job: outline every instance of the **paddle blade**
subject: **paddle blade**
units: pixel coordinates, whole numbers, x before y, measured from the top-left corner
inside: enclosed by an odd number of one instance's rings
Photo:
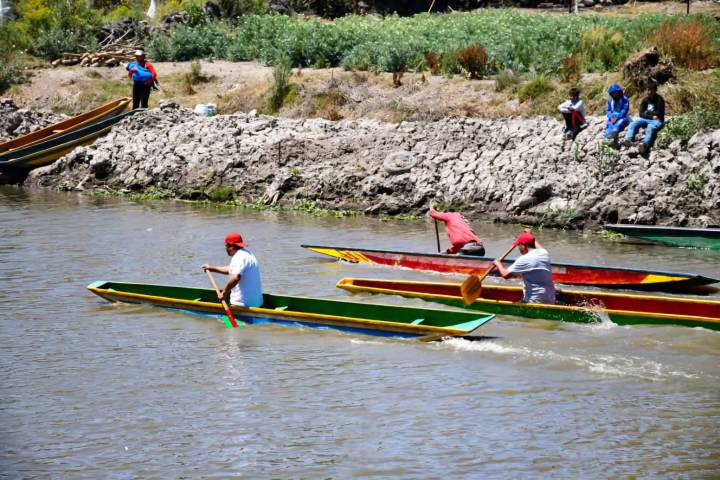
[[[221,317],[224,323],[227,328],[244,328],[246,325],[246,323],[233,317],[237,326],[234,326],[232,322],[228,316],[224,315]]]
[[[482,284],[479,278],[475,275],[471,275],[462,283],[460,288],[464,303],[468,305],[472,304],[477,298],[479,298],[482,292]]]

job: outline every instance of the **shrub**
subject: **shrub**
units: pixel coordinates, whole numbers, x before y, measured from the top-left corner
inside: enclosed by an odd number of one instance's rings
[[[8,58],[6,59],[0,56],[0,95],[4,92],[13,84],[23,83],[25,79],[24,70],[20,62],[12,58]]]
[[[439,56],[433,52],[426,52],[424,56],[427,65],[432,75],[436,75],[440,74],[442,66],[441,61]]]
[[[520,83],[520,76],[516,74],[513,70],[505,69],[496,75],[495,80],[496,81],[495,88],[496,91],[502,91],[508,88],[513,88]]]
[[[460,73],[460,67],[457,59],[457,55],[456,51],[449,50],[445,51],[441,54],[441,70],[442,74],[448,77]]]
[[[658,146],[662,147],[667,145],[676,140],[686,141],[699,131],[706,129],[711,129],[720,127],[720,106],[708,107],[703,106],[685,114],[680,115],[670,118],[658,136]]]
[[[485,49],[479,44],[475,44],[457,51],[457,62],[469,75],[470,79],[481,79],[488,73],[491,68],[491,62]]]
[[[193,60],[190,65],[191,69],[191,78],[193,83],[199,83],[206,82],[210,80],[210,76],[206,74],[206,73],[202,71],[202,65],[200,60]]]
[[[564,82],[578,82],[581,77],[581,72],[582,60],[579,54],[574,53],[562,60],[562,67],[560,75]]]
[[[624,59],[627,53],[623,47],[623,43],[624,39],[623,34],[617,31],[600,26],[585,31],[582,35],[581,40],[581,51],[586,67],[590,70],[614,70]]]
[[[691,69],[702,70],[720,65],[720,54],[717,39],[720,34],[720,29],[696,18],[687,21],[671,22],[666,22],[661,25],[653,40],[654,43],[662,53],[672,58],[677,65],[684,66]]]
[[[270,98],[268,104],[268,111],[272,113],[277,112],[282,106],[286,96],[290,90],[290,82],[289,82],[292,71],[290,61],[287,57],[282,57],[277,60],[273,69],[273,81]]]
[[[548,76],[544,74],[536,74],[526,83],[521,86],[518,95],[520,102],[523,102],[529,99],[534,99],[553,89],[552,84]]]

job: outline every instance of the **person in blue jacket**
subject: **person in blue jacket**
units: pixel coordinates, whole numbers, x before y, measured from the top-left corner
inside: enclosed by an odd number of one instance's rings
[[[135,61],[128,63],[126,68],[129,78],[133,78],[133,109],[137,109],[138,107],[147,108],[151,90],[157,82],[157,74],[152,64],[146,60],[144,51],[138,49],[135,53]]]
[[[608,92],[610,96],[607,102],[606,125],[605,138],[613,141],[617,141],[619,135],[628,125],[631,121],[629,114],[630,103],[619,84],[614,84],[609,87]]]

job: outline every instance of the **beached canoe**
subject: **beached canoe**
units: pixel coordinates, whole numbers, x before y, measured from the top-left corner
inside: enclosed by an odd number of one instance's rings
[[[575,285],[583,285],[607,288],[665,291],[680,291],[718,282],[719,280],[695,274],[673,272],[644,270],[614,267],[557,263],[553,262],[552,268],[553,280],[557,283]],[[353,248],[313,245],[301,245],[311,251],[353,263],[370,263],[396,267],[404,267],[409,269],[459,274],[483,274],[492,264],[493,258],[469,256]],[[513,260],[505,260],[505,264],[510,265]],[[497,276],[497,270],[491,274]]]
[[[662,244],[680,247],[687,247],[707,249],[720,250],[720,228],[694,228],[636,225],[614,224],[605,224],[605,229],[633,237]]]
[[[679,325],[720,330],[720,301],[678,297],[622,294],[617,293],[563,290],[558,291],[558,304],[552,305],[519,303],[523,296],[521,287],[483,285],[481,297],[469,306],[464,304],[460,290],[460,283],[440,283],[348,278],[343,278],[337,283],[338,287],[351,292],[365,292],[403,296],[491,313],[529,318],[585,323],[594,323],[606,318],[619,325],[655,324],[660,325]]]
[[[123,97],[71,118],[70,118],[0,144],[0,162],[23,156],[22,149],[29,146],[60,136],[120,114],[131,104],[132,99],[128,97]]]
[[[265,294],[263,307],[257,308],[230,306],[235,318],[250,324],[271,323],[319,328],[328,328],[370,335],[433,340],[446,336],[467,336],[492,319],[494,315],[469,312],[419,308],[321,299],[317,298]],[[144,284],[97,281],[87,286],[90,291],[111,302],[139,303],[200,313],[222,315],[224,311],[214,290],[197,288]]]
[[[40,167],[51,163],[80,146],[91,144],[98,138],[108,133],[113,125],[125,118],[136,113],[142,109],[136,109],[113,116],[61,135],[9,152],[5,155],[0,155],[0,168],[8,170],[20,170],[25,171]]]

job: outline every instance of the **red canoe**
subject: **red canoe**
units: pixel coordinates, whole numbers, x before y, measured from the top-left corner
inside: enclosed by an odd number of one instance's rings
[[[719,280],[694,274],[662,271],[656,271],[600,266],[553,263],[553,278],[557,283],[575,285],[584,285],[607,288],[619,288],[640,290],[671,291],[685,290],[718,282]],[[311,245],[301,245],[309,250],[353,263],[368,263],[444,273],[465,274],[482,274],[491,264],[493,258],[468,256],[366,249]],[[513,261],[504,261],[507,265]]]

